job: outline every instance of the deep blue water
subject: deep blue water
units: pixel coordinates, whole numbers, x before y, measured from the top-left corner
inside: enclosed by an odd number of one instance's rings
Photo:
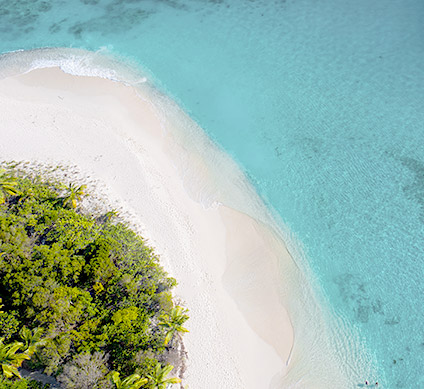
[[[43,47],[75,47],[96,50],[102,48],[143,68],[160,88],[174,98],[204,130],[238,162],[267,204],[276,211],[303,245],[310,266],[331,309],[357,328],[379,363],[384,388],[424,388],[423,275],[424,247],[424,2],[417,0],[359,0],[355,1],[275,0],[130,0],[4,1],[0,3],[0,52]]]

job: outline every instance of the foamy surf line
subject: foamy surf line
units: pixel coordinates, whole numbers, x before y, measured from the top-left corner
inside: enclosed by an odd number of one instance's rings
[[[77,76],[89,76],[102,78],[131,85],[135,85],[146,82],[147,78],[134,70],[134,66],[129,66],[108,54],[107,49],[102,49],[96,52],[91,52],[80,49],[60,49],[44,48],[30,51],[16,51],[7,53],[0,55],[0,79],[18,74],[27,73],[33,70],[58,67],[66,73]]]
[[[372,359],[358,341],[358,335],[340,322],[329,323],[329,315],[317,301],[302,262],[295,263],[285,247],[283,228],[275,223],[253,188],[235,163],[213,143],[195,123],[171,100],[157,90],[137,71],[104,54],[72,49],[45,49],[26,52],[15,52],[0,57],[0,100],[2,111],[0,159],[67,163],[76,165],[105,184],[126,209],[138,216],[141,228],[156,248],[166,269],[180,282],[177,292],[191,311],[190,332],[185,338],[189,358],[185,383],[194,388],[306,388],[351,387],[374,374]]]

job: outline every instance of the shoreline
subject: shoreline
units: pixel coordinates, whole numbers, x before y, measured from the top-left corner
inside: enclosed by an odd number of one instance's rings
[[[102,78],[70,75],[54,67],[32,70],[24,74],[9,75],[0,81],[0,101],[6,114],[0,126],[3,141],[0,147],[0,159],[26,160],[74,165],[107,188],[108,200],[121,204],[123,209],[134,218],[143,237],[149,241],[161,258],[161,264],[179,283],[175,293],[190,310],[189,333],[183,338],[189,357],[184,384],[191,388],[328,388],[328,375],[335,387],[349,387],[353,382],[349,376],[361,377],[363,368],[346,356],[343,366],[337,358],[339,344],[335,341],[304,275],[294,262],[259,198],[231,159],[214,148],[212,143],[174,103],[144,82],[137,88]],[[363,350],[356,350],[355,355],[361,355]]]
[[[143,224],[143,233],[161,257],[162,266],[180,283],[175,292],[178,298],[182,298],[189,309],[191,318],[187,326],[190,331],[184,338],[188,359],[185,383],[192,387],[205,387],[259,388],[278,374],[284,374],[284,365],[292,346],[292,335],[288,334],[279,347],[268,344],[253,330],[236,304],[228,295],[220,279],[225,271],[227,261],[225,231],[233,229],[231,217],[220,215],[220,206],[205,207],[189,198],[171,160],[166,155],[163,144],[166,140],[153,112],[145,105],[139,103],[132,88],[101,79],[68,75],[56,68],[36,70],[0,81],[0,99],[9,114],[1,124],[2,138],[9,140],[0,147],[2,159],[50,162],[70,162],[104,182],[125,205],[135,213]],[[278,322],[286,322],[289,316],[283,316]],[[206,366],[210,369],[215,366],[209,374],[204,372]],[[267,333],[268,338],[272,338],[272,333]],[[288,321],[286,328],[292,329]],[[16,131],[23,131],[18,137]],[[264,295],[262,301],[270,296]]]

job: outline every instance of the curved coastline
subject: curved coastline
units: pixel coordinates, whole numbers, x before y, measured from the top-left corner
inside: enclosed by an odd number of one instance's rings
[[[13,53],[0,57],[0,99],[9,113],[0,128],[5,140],[0,146],[1,158],[64,162],[71,163],[92,174],[110,188],[110,196],[117,198],[139,218],[144,235],[150,238],[160,254],[165,268],[181,282],[177,292],[192,311],[186,343],[189,355],[187,382],[191,387],[221,387],[244,388],[273,387],[320,388],[328,387],[328,375],[335,387],[350,387],[353,379],[361,381],[361,375],[371,376],[373,367],[369,356],[356,340],[356,334],[345,335],[351,330],[342,328],[335,341],[307,278],[288,252],[280,229],[236,164],[225,154],[170,100],[128,67],[101,55],[72,49],[45,49],[37,51]],[[346,360],[340,360],[340,349],[344,356]],[[205,366],[213,370],[205,374]],[[26,114],[17,117],[18,111]]]

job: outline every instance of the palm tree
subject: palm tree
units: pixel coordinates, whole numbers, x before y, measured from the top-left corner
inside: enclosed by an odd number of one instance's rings
[[[0,338],[0,362],[2,369],[3,375],[7,378],[11,378],[14,376],[21,378],[18,369],[22,364],[24,360],[29,360],[30,356],[26,352],[18,353],[18,350],[24,347],[24,344],[20,342],[16,342],[6,345],[5,346],[3,342],[4,338]]]
[[[149,381],[145,378],[141,378],[139,374],[133,374],[129,376],[122,380],[121,380],[119,372],[114,371],[112,374],[112,379],[116,386],[116,389],[138,389],[142,386],[148,382]]]
[[[184,332],[188,332],[188,330],[182,326],[190,317],[185,313],[189,312],[181,306],[177,306],[172,309],[170,315],[164,315],[158,324],[166,329],[165,346],[170,342],[176,332],[178,334]]]
[[[77,207],[77,202],[80,201],[85,194],[84,190],[86,189],[86,185],[81,185],[79,186],[75,184],[70,183],[68,187],[66,188],[67,192],[67,193],[62,199],[63,203],[62,201],[63,206],[68,207],[70,207],[74,209]]]
[[[147,375],[147,377],[154,385],[154,389],[165,389],[171,384],[180,383],[181,379],[175,377],[173,378],[166,378],[172,370],[174,367],[171,365],[167,365],[163,367],[158,363],[156,366],[155,370],[153,375]]]
[[[16,187],[17,185],[17,181],[7,175],[6,174],[4,169],[0,169],[0,204],[2,204],[5,202],[8,195],[15,195],[19,193],[19,192]]]
[[[43,329],[41,328],[36,328],[32,331],[24,326],[19,333],[21,338],[24,342],[25,353],[31,356],[35,353],[37,348],[44,345],[46,342],[46,340],[42,339]]]

